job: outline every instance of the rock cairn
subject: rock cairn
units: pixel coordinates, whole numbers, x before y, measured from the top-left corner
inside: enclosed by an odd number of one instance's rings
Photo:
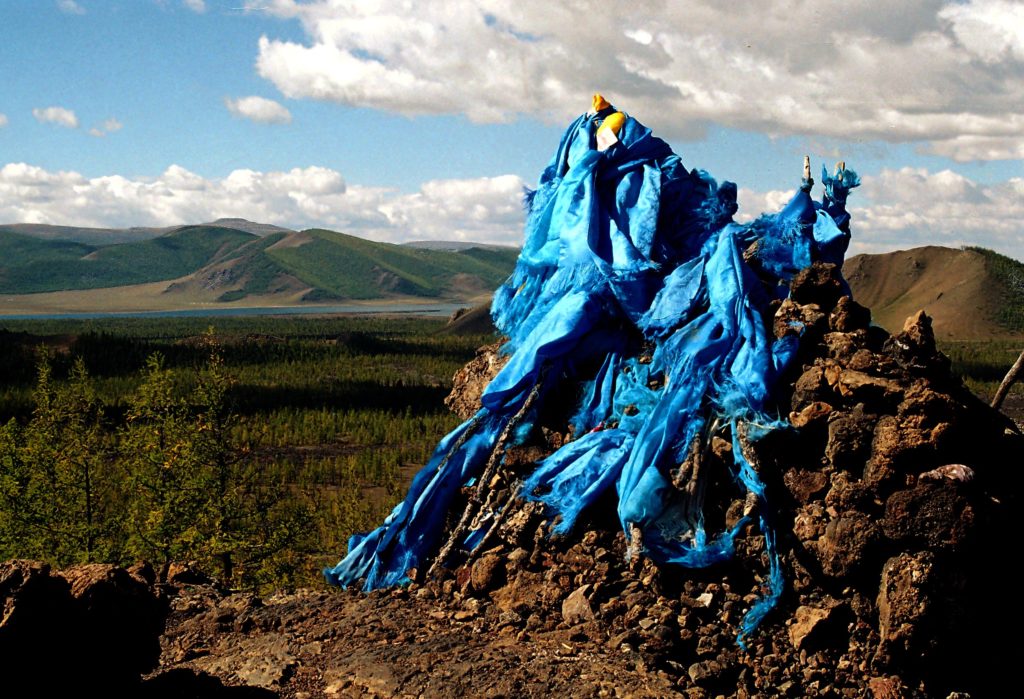
[[[1020,493],[1022,438],[1013,423],[978,400],[950,371],[949,362],[937,349],[928,316],[918,312],[895,336],[870,325],[870,311],[850,299],[833,264],[816,263],[792,280],[790,297],[773,308],[774,335],[800,334],[800,354],[779,398],[779,412],[791,425],[749,445],[751,459],[768,487],[787,579],[787,595],[742,651],[735,642],[739,620],[760,593],[767,567],[760,533],[751,529],[739,539],[734,562],[700,571],[661,566],[628,555],[612,503],[589,514],[569,537],[552,539],[543,506],[514,498],[484,549],[451,571],[436,566],[419,580],[420,594],[440,600],[465,618],[483,615],[496,627],[512,626],[520,639],[542,630],[568,628],[581,638],[639,656],[673,676],[680,691],[697,696],[945,696],[955,691],[987,693],[1007,682],[1012,660],[1024,658],[1024,645],[1000,633],[1022,619],[1006,570],[1013,554],[1008,537]],[[502,464],[486,481],[463,491],[468,506],[493,494],[497,503],[534,464],[569,439],[567,404],[544,412],[540,440],[506,450]],[[732,495],[725,466],[732,440],[713,439],[710,460],[719,462],[707,486],[712,531],[738,521],[746,504]],[[476,397],[501,365],[498,344],[486,347],[457,376],[449,404],[465,419],[477,409]]]

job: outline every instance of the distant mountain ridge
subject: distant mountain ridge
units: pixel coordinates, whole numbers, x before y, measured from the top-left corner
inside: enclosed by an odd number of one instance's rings
[[[177,308],[226,303],[286,305],[346,301],[424,300],[478,302],[509,277],[519,253],[515,248],[455,241],[419,241],[403,244],[382,243],[323,229],[299,231],[230,217],[206,224],[153,228],[103,229],[35,224],[0,225],[0,294],[43,300],[54,294],[57,309],[71,292],[77,305],[111,301],[117,306],[117,296],[147,295],[147,308]],[[874,323],[898,332],[907,316],[922,308],[933,316],[936,335],[941,339],[979,339],[1024,338],[1024,263],[981,248],[954,249],[928,246],[908,250],[850,257],[843,270],[859,302],[872,309]]]
[[[140,241],[162,236],[178,230],[196,225],[231,229],[262,236],[278,232],[294,232],[290,229],[271,224],[258,223],[239,218],[220,218],[211,222],[199,224],[185,224],[173,226],[158,227],[101,228],[26,223],[0,224],[0,233],[9,232],[45,240],[58,240],[76,242],[92,245],[106,245]]]
[[[85,242],[106,235],[118,236],[118,231],[23,224],[0,227],[0,294],[23,294],[122,287],[166,281],[165,296],[204,302],[229,302],[252,298],[272,298],[282,303],[409,298],[468,300],[491,291],[512,272],[518,252],[515,248],[466,244],[438,249],[381,243],[322,229],[298,231],[237,219],[220,219],[210,224],[156,229],[125,229],[148,237],[103,244]]]

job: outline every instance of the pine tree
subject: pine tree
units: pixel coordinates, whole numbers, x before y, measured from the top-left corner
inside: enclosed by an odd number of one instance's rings
[[[165,368],[160,354],[154,354],[147,358],[140,386],[130,400],[125,426],[119,440],[119,461],[130,487],[127,511],[129,554],[160,564],[160,580],[165,580],[171,562],[175,560],[196,560],[201,557],[210,486],[202,458],[196,447],[196,426],[186,402],[175,395],[171,372]]]
[[[112,508],[113,499],[110,456],[103,427],[103,410],[82,359],[75,361],[68,382],[58,384],[53,381],[50,358],[46,354],[40,356],[34,393],[35,408],[30,422],[22,429],[11,420],[0,433],[0,542],[14,555],[44,559],[60,565],[105,560],[115,553],[117,524]]]

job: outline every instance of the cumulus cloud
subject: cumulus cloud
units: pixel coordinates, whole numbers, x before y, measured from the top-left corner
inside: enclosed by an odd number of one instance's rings
[[[56,4],[61,11],[67,14],[71,14],[80,15],[85,14],[86,10],[74,0],[58,0]]]
[[[49,170],[19,162],[0,167],[0,221],[63,224],[100,227],[163,226],[237,216],[293,228],[323,227],[381,241],[455,240],[517,245],[522,243],[522,181],[515,175],[427,181],[414,194],[348,183],[338,171],[316,166],[272,173],[239,168],[223,178],[206,178],[174,164],[156,178],[127,178],[119,175],[89,178],[75,172]],[[1024,177],[986,185],[946,169],[937,172],[907,167],[863,176],[863,185],[850,197],[854,233],[850,254],[904,249],[924,245],[980,245],[1019,258],[1024,245]],[[778,211],[794,192],[739,190],[740,221],[749,220],[762,212]]]
[[[89,130],[89,134],[95,137],[103,137],[110,133],[118,131],[123,128],[123,124],[115,118],[109,118],[103,122],[98,126],[94,127]]]
[[[160,226],[206,221],[224,217],[239,217],[296,228],[324,227],[382,241],[449,240],[520,244],[523,216],[521,204],[522,182],[515,176],[428,182],[411,195],[384,188],[349,185],[338,171],[321,167],[296,168],[285,172],[261,172],[248,169],[237,169],[224,178],[206,178],[174,164],[155,179],[133,179],[117,175],[89,178],[75,172],[51,171],[24,163],[10,163],[0,169],[0,221],[45,223],[103,227]]]
[[[185,6],[189,9],[197,13],[205,13],[207,9],[205,2],[205,0],[183,0]]]
[[[62,107],[54,106],[44,108],[33,108],[32,113],[36,120],[42,123],[52,123],[67,128],[77,128],[79,124],[78,119],[73,111]]]
[[[2,113],[0,113],[0,129],[8,124],[8,119],[6,115]]]
[[[958,41],[969,51],[987,63],[994,63],[1007,59],[1024,61],[1024,5],[1016,0],[976,0],[965,4],[950,4],[940,10],[939,16],[949,23]]]
[[[237,117],[249,119],[256,122],[270,124],[290,123],[292,119],[291,112],[281,104],[273,100],[257,96],[248,96],[235,99],[225,98],[224,102],[229,111]]]
[[[865,177],[862,189],[855,194],[864,200],[851,208],[855,222],[854,251],[861,252],[910,248],[925,244],[952,246],[981,245],[1020,259],[1024,244],[1024,178],[1018,177],[994,184],[981,184],[950,170],[934,172],[921,168],[904,167],[899,169],[883,169],[879,174]]]
[[[367,3],[356,0],[253,0],[247,6],[300,22],[308,38],[301,42],[261,37],[257,71],[288,97],[318,99],[409,114],[460,113],[477,122],[503,122],[527,115],[560,121],[587,108],[591,91],[600,90],[664,134],[675,137],[699,136],[709,122],[774,135],[807,135],[922,143],[926,149],[960,160],[1018,158],[1024,118],[1017,113],[1024,98],[1024,20],[1024,5],[1008,0],[914,0],[885,4],[839,0],[767,0],[748,12],[711,0],[671,3],[660,0],[637,0],[626,14],[614,3],[553,4],[545,0],[458,0],[409,4],[401,0]]]

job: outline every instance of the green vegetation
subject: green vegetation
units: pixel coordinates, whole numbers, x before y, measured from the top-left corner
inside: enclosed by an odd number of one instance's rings
[[[375,299],[398,296],[469,298],[498,286],[512,271],[518,252],[513,249],[432,250],[376,242],[325,230],[311,230],[298,233],[273,233],[261,238],[239,230],[214,226],[184,226],[164,235],[141,241],[98,246],[66,241],[44,240],[0,229],[0,293],[15,294],[114,287],[175,279],[196,274],[186,285],[218,290],[217,301],[235,301],[247,297],[310,288],[304,300]]]
[[[1024,344],[1016,341],[960,342],[940,342],[940,350],[950,358],[954,374],[962,378],[969,388],[987,401],[992,397],[1002,379],[1024,349]],[[1013,393],[1024,394],[1024,386],[1017,384],[1012,389]]]
[[[328,292],[336,298],[355,299],[369,299],[394,294],[434,297],[445,295],[460,296],[456,275],[474,277],[479,290],[493,289],[507,278],[515,263],[518,250],[483,250],[472,248],[462,251],[446,251],[415,248],[371,241],[325,230],[312,230],[301,233],[311,239],[302,245],[275,248],[267,251],[268,255],[290,274],[322,292]]]
[[[488,337],[454,337],[437,333],[444,322],[424,319],[266,317],[258,318],[126,318],[83,321],[6,321],[0,333],[0,445],[0,557],[31,556],[62,564],[90,560],[131,561],[144,558],[165,569],[170,560],[190,560],[234,586],[263,587],[319,583],[321,569],[338,561],[350,534],[376,526],[404,493],[409,481],[457,419],[442,405],[453,374]],[[37,364],[37,344],[51,346],[46,361]]]
[[[93,246],[63,241],[47,241],[0,230],[0,293],[11,294],[33,293],[69,289],[92,289],[167,280],[186,275],[215,260],[219,256],[253,239],[251,234],[231,229],[209,226],[188,226],[159,237],[143,241],[101,246]]]
[[[1011,331],[1024,332],[1024,263],[991,250],[979,247],[968,247],[967,249],[980,253],[985,257],[986,266],[998,285],[991,291],[1000,297],[996,319],[999,324]]]

